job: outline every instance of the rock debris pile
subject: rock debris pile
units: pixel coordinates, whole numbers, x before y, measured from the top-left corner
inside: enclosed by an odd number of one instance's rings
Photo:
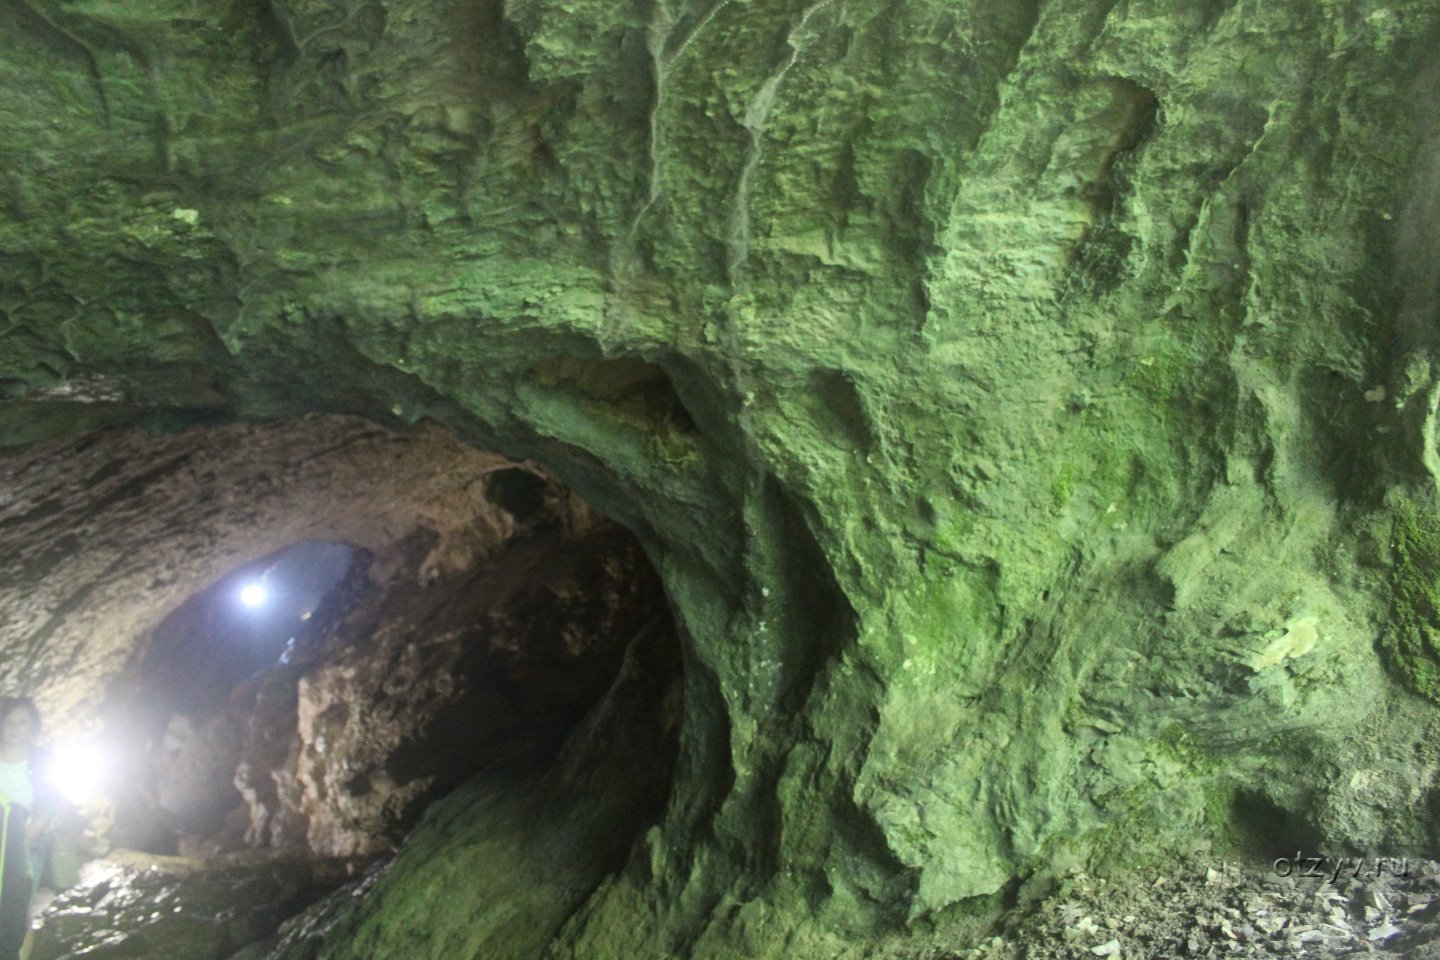
[[[1006,931],[967,953],[947,955],[972,960],[1069,960],[1161,958],[1440,957],[1440,862],[1419,860],[1332,859],[1317,865],[1258,866],[1196,858],[1137,878],[1107,879],[1078,874],[1064,881],[1058,892],[1027,918],[1014,920]]]

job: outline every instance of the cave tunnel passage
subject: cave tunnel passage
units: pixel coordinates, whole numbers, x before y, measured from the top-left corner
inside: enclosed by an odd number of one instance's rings
[[[231,695],[240,684],[266,668],[287,660],[299,633],[305,632],[316,610],[352,567],[355,550],[350,545],[306,540],[240,570],[183,603],[156,628],[138,672],[141,690],[153,704],[163,703],[185,713],[199,713]]]
[[[124,578],[88,594],[98,599],[74,631],[75,650],[98,641],[85,624],[116,624],[109,642],[129,644],[123,668],[104,681],[99,717],[120,768],[96,808],[94,852],[112,859],[128,850],[213,862],[268,852],[355,869],[396,852],[433,803],[479,783],[532,784],[564,775],[606,794],[610,818],[595,821],[587,875],[565,889],[586,890],[624,863],[634,842],[661,814],[675,766],[682,680],[675,629],[661,580],[631,532],[597,513],[542,468],[471,449],[436,427],[401,436],[356,420],[319,417],[289,424],[206,427],[164,437],[118,430],[22,455],[57,457],[52,469],[77,471],[89,481],[72,487],[91,547],[125,552]],[[56,900],[67,950],[80,950],[114,917],[82,920],[97,889],[80,886]],[[144,622],[145,599],[173,583],[170,601],[128,640],[118,625]],[[71,507],[34,513],[52,539]],[[83,549],[56,576],[79,579],[92,568]],[[0,537],[40,540],[20,517]],[[527,817],[557,816],[554,805],[519,803]],[[112,552],[92,564],[100,575],[118,578]],[[96,511],[114,486],[127,484],[128,495]],[[264,602],[247,604],[245,589],[264,585]],[[56,671],[56,690],[81,678]],[[75,664],[75,654],[56,648],[56,662]],[[53,485],[54,472],[26,473]],[[236,557],[224,567],[206,555]],[[142,484],[128,474],[150,470]]]
[[[233,780],[243,741],[243,712],[232,708],[267,672],[291,662],[299,638],[313,638],[334,626],[332,615],[342,597],[332,595],[354,564],[355,549],[346,544],[305,540],[241,568],[183,602],[154,629],[135,674],[133,702],[124,713],[122,741],[133,762],[146,767],[162,821],[124,839],[126,845],[170,853],[165,820],[173,817],[175,833],[184,837],[212,836],[223,829],[227,815],[243,802]],[[132,829],[143,826],[132,813],[125,821]]]

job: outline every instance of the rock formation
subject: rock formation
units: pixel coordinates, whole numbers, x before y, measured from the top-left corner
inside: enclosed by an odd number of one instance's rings
[[[216,427],[158,437],[118,430],[34,446],[4,463],[7,643],[39,642],[30,656],[7,663],[10,687],[36,690],[63,746],[93,729],[113,763],[114,824],[105,840],[164,854],[186,838],[195,849],[236,844],[227,834],[243,797],[250,845],[301,848],[318,857],[372,856],[392,850],[429,800],[497,761],[553,750],[612,684],[632,639],[645,631],[671,635],[658,583],[632,536],[596,515],[541,470],[469,448],[435,428],[399,436],[359,421],[330,417],[262,427]],[[243,584],[266,580],[274,594],[264,609],[248,610],[237,600]]]
[[[1440,12],[1430,0],[1158,3],[1154,0],[608,3],[597,0],[277,0],[108,7],[91,1],[9,0],[0,110],[0,443],[49,451],[12,455],[0,516],[46,535],[5,558],[4,682],[40,677],[50,712],[89,704],[58,679],[123,676],[129,650],[99,642],[118,621],[139,632],[225,572],[303,539],[334,539],[304,511],[268,507],[281,467],[247,468],[223,431],[242,429],[261,450],[309,412],[346,413],[535,463],[636,536],[664,584],[685,673],[674,778],[657,825],[566,879],[559,854],[540,859],[510,914],[465,879],[476,844],[516,838],[525,805],[471,784],[441,805],[323,947],[324,958],[446,954],[448,943],[515,957],[829,956],[956,931],[1068,866],[1134,863],[1209,844],[1254,854],[1302,842],[1379,855],[1434,848],[1440,724],[1440,459],[1434,431],[1440,397]],[[220,544],[171,508],[107,489],[93,431],[120,424],[160,431],[241,420],[279,425],[209,428],[231,511],[255,532]],[[381,514],[414,493],[386,439],[337,509],[354,509],[352,543],[376,555],[399,548]],[[176,526],[172,559],[152,557],[86,519],[120,503]],[[534,811],[566,810],[575,768],[560,761]],[[435,546],[427,570],[469,571],[486,551]],[[597,768],[595,810],[620,808],[624,776]],[[398,664],[408,690],[439,690],[444,674]],[[416,933],[415,903],[444,891],[445,909]],[[621,756],[628,737],[595,733],[592,756]],[[642,699],[656,727],[667,687],[656,678]],[[317,731],[331,705],[296,687]],[[602,699],[577,731],[607,729]],[[148,468],[181,477],[194,454]],[[500,530],[453,541],[499,546]],[[378,642],[406,646],[401,619]],[[327,829],[321,845],[365,846]],[[557,756],[583,756],[576,731]],[[552,854],[566,834],[544,821]]]

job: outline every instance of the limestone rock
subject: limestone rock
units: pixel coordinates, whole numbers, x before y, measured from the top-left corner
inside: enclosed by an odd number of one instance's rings
[[[1,55],[0,159],[0,444],[69,443],[8,473],[0,519],[24,525],[25,554],[0,554],[5,684],[36,683],[56,716],[125,666],[101,635],[136,632],[230,568],[330,527],[333,503],[277,511],[283,464],[237,472],[226,511],[254,534],[222,543],[202,526],[174,541],[186,563],[139,564],[126,511],[188,522],[144,493],[168,477],[185,487],[185,462],[162,454],[113,485],[90,431],[105,424],[180,425],[340,411],[396,426],[440,422],[468,442],[540,465],[638,537],[661,577],[685,650],[684,717],[675,790],[653,837],[554,934],[552,956],[837,956],[837,948],[956,916],[1058,862],[1121,862],[1205,843],[1294,850],[1297,838],[1392,854],[1434,849],[1440,690],[1440,291],[1440,12],[1433,0],[1228,2],[939,0],[612,3],[599,0],[287,0],[233,5],[15,1]],[[409,522],[380,507],[429,488],[385,441],[371,442],[353,500],[382,515],[351,518],[384,581]],[[506,538],[498,527],[428,551],[426,573],[468,569]],[[291,783],[245,788],[282,807],[339,772],[316,769]],[[307,690],[307,724],[353,738],[353,721]],[[257,463],[293,424],[243,434]],[[103,524],[86,517],[92,488],[109,492]],[[365,956],[359,940],[329,947],[329,957]]]

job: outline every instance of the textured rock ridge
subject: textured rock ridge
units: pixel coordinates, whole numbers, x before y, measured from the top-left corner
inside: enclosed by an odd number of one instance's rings
[[[10,444],[107,423],[341,410],[396,424],[440,420],[468,441],[541,463],[640,538],[663,580],[684,649],[685,695],[675,787],[662,821],[548,940],[513,956],[836,956],[850,945],[961,923],[1062,862],[1125,859],[1214,840],[1252,849],[1293,834],[1372,854],[1433,846],[1436,757],[1437,379],[1440,15],[1429,0],[1326,2],[697,2],[184,2],[120,11],[93,1],[14,0],[0,65],[10,96],[0,107],[3,437]],[[17,590],[19,664],[87,662],[82,596],[40,603]],[[75,540],[15,579],[51,591],[48,567],[96,545]],[[365,956],[364,940],[327,940],[323,957]]]

